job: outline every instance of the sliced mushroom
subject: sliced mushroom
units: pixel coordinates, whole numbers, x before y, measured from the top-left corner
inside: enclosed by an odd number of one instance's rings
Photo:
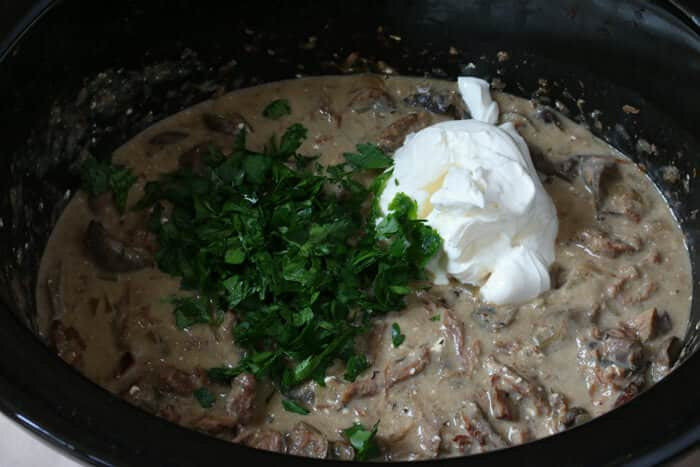
[[[485,305],[480,305],[472,313],[472,318],[482,327],[492,332],[497,332],[511,324],[514,320],[519,308],[510,306],[496,307]]]
[[[391,113],[396,111],[396,105],[393,98],[386,90],[384,81],[381,77],[374,75],[368,75],[362,78],[363,84],[364,85],[350,92],[350,99],[348,107],[355,112],[360,113],[371,111],[382,113]]]
[[[441,93],[429,88],[419,88],[417,92],[403,99],[404,104],[411,107],[424,109],[432,113],[449,116],[455,119],[462,119],[468,117],[469,113],[460,99],[456,99],[454,93]]]
[[[158,146],[168,145],[176,143],[188,137],[188,134],[184,132],[175,130],[167,130],[162,132],[158,133],[153,136],[148,140],[149,144],[153,145]]]
[[[152,254],[144,248],[129,245],[108,233],[101,223],[93,220],[89,225],[85,235],[85,245],[87,250],[97,265],[103,269],[109,272],[119,273],[132,271],[151,266],[153,262]]]
[[[234,135],[244,129],[249,132],[253,132],[254,131],[251,126],[241,114],[235,112],[231,112],[226,114],[202,113],[202,119],[205,127],[211,131],[230,135]]]
[[[304,422],[299,422],[294,427],[286,436],[287,453],[299,456],[323,459],[328,456],[329,446],[328,440],[321,432],[311,425]]]

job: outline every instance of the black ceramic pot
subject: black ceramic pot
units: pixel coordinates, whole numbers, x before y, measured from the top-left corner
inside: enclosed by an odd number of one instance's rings
[[[103,158],[124,141],[153,122],[218,92],[295,76],[374,70],[450,78],[471,73],[504,85],[507,92],[563,104],[577,121],[591,123],[595,115],[604,125],[594,131],[645,166],[668,199],[684,228],[697,278],[700,195],[694,175],[700,167],[700,38],[696,27],[677,2],[538,0],[353,1],[349,2],[296,1],[212,2],[177,0],[145,2],[37,2],[22,20],[0,13],[10,34],[0,49],[0,411],[79,458],[97,464],[138,465],[306,465],[317,461],[283,456],[222,442],[168,423],[130,406],[81,376],[52,353],[34,333],[36,269],[51,228],[77,185],[75,160],[83,150]],[[526,464],[531,465],[654,463],[680,452],[700,439],[700,360],[697,351],[700,304],[696,291],[682,365],[659,384],[617,410],[564,433],[514,448],[466,458],[434,461],[434,465]],[[658,168],[673,163],[680,169],[681,180],[673,185],[662,181]],[[90,103],[109,98],[111,104],[94,109]],[[511,59],[500,63],[495,54],[507,50]],[[623,112],[625,103],[641,110],[637,115]],[[355,51],[361,57],[352,64],[346,58]],[[655,144],[654,154],[644,142]]]

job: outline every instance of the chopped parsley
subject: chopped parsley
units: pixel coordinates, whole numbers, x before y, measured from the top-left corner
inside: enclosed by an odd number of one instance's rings
[[[214,404],[216,400],[215,396],[208,388],[203,387],[194,391],[194,396],[196,400],[197,400],[201,407],[206,409],[211,408]]]
[[[366,429],[362,424],[356,423],[351,427],[343,430],[343,434],[348,440],[355,450],[355,460],[362,461],[371,459],[377,457],[380,452],[375,437],[377,432],[379,421],[372,428],[371,430]]]
[[[395,348],[400,346],[405,340],[405,335],[401,333],[400,327],[398,323],[393,323],[391,328],[391,332],[392,342]]]
[[[83,162],[80,170],[81,174],[82,188],[88,193],[90,197],[95,197],[107,192],[111,191],[116,206],[122,215],[125,211],[128,193],[131,187],[137,179],[130,169],[121,165],[112,164],[109,162],[98,161],[97,159],[90,157]]]
[[[441,318],[439,314],[435,315],[430,318],[430,321],[439,321]]]
[[[359,182],[357,177],[368,169],[385,168],[392,161],[372,144],[357,145],[358,155],[346,154],[347,163],[325,168],[297,152],[308,132],[302,125],[293,124],[278,139],[273,136],[261,152],[247,148],[245,131],[239,133],[229,154],[212,147],[202,170],[196,173],[185,166],[148,183],[138,207],[152,212],[149,228],[157,235],[159,247],[155,257],[160,269],[181,279],[181,288],[196,294],[171,298],[178,327],[184,328],[198,324],[218,325],[227,312],[234,310],[239,321],[233,330],[234,340],[246,353],[236,367],[211,368],[208,374],[214,381],[227,382],[243,371],[271,379],[284,390],[311,379],[323,384],[326,368],[338,359],[346,363],[345,379],[352,380],[369,366],[366,360],[355,351],[354,338],[367,330],[373,317],[405,308],[405,297],[418,281],[425,280],[425,265],[441,246],[441,237],[416,216],[416,202],[400,192],[389,206],[389,212],[377,223],[379,212],[377,198],[391,172],[385,170],[368,188]],[[170,208],[167,220],[162,220],[161,211]]]
[[[263,111],[263,116],[269,119],[276,120],[291,113],[291,107],[287,99],[276,99],[271,102],[267,105]]]
[[[291,400],[287,399],[283,399],[282,402],[283,407],[286,411],[302,415],[308,415],[309,411],[295,402]]]

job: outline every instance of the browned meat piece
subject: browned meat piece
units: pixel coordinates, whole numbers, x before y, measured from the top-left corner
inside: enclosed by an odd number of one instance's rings
[[[644,350],[637,336],[624,329],[611,329],[602,333],[593,332],[590,338],[577,337],[579,367],[582,371],[597,415],[602,413],[627,401],[632,398],[644,387],[645,381],[644,371],[646,366]]]
[[[552,392],[549,397],[549,403],[552,408],[552,411],[548,421],[549,428],[551,432],[556,433],[560,432],[589,420],[590,416],[585,409],[578,407],[569,408],[568,401],[564,395],[556,392]]]
[[[205,127],[211,131],[230,135],[234,135],[244,129],[249,132],[253,132],[253,129],[243,116],[234,112],[232,112],[225,115],[206,113],[202,113],[202,119]]]
[[[178,424],[182,421],[182,416],[175,405],[169,403],[160,405],[155,413],[159,417],[160,417],[172,423]]]
[[[546,106],[538,106],[538,107],[534,114],[536,118],[548,124],[554,124],[557,128],[562,129],[562,125],[561,121],[555,111],[550,108]]]
[[[392,152],[402,145],[406,136],[410,133],[418,131],[428,126],[432,123],[432,119],[428,113],[424,112],[412,113],[398,119],[382,130],[379,135],[377,144],[382,149],[386,151]]]
[[[494,374],[489,380],[491,385],[486,392],[486,394],[490,415],[497,419],[510,420],[514,420],[517,418],[511,405],[511,402],[507,392],[499,388],[499,384],[500,376]]]
[[[52,268],[47,275],[46,284],[46,289],[48,296],[51,315],[49,319],[53,320],[60,319],[65,315],[65,294],[63,277],[64,275],[63,264],[61,263]]]
[[[525,443],[534,439],[533,435],[530,430],[526,427],[522,427],[517,425],[509,426],[507,441],[512,445],[517,445]]]
[[[648,278],[646,278],[636,286],[638,287],[629,288],[628,293],[622,296],[621,301],[623,304],[627,305],[640,303],[647,300],[657,289],[657,284]]]
[[[341,405],[347,404],[350,400],[374,396],[382,390],[388,391],[393,386],[422,372],[430,362],[430,352],[428,348],[422,348],[392,365],[389,365],[385,368],[383,373],[375,371],[371,377],[363,380],[352,383],[345,389],[340,398]]]
[[[455,94],[450,92],[441,93],[429,88],[418,88],[417,92],[403,99],[404,104],[411,107],[424,109],[433,113],[449,116],[455,119],[462,119],[469,115],[468,111],[465,107],[461,99],[457,98]]]
[[[293,455],[323,459],[328,456],[329,446],[328,441],[324,435],[314,427],[304,422],[299,422],[294,427],[286,436],[287,453]]]
[[[347,404],[351,399],[370,397],[379,393],[384,386],[384,376],[379,372],[374,372],[371,378],[354,382],[349,385],[342,394],[340,400],[341,404]]]
[[[677,336],[669,336],[662,341],[654,350],[652,353],[654,355],[651,363],[650,374],[653,383],[660,381],[673,367],[681,354],[682,348],[682,342]]]
[[[118,273],[132,271],[151,266],[153,261],[151,253],[146,249],[127,244],[108,233],[101,223],[93,220],[89,225],[85,235],[85,245],[87,250],[97,265],[106,271]]]
[[[419,350],[409,355],[399,362],[394,366],[388,366],[385,370],[385,387],[387,390],[397,384],[410,378],[423,371],[430,362],[430,351],[427,347]]]
[[[220,414],[213,412],[208,412],[199,418],[192,421],[191,423],[191,427],[197,430],[212,434],[216,434],[232,430],[238,426],[238,421],[233,417],[224,414]]]
[[[645,203],[641,194],[637,191],[621,184],[617,184],[613,187],[609,187],[606,193],[601,209],[603,213],[610,214],[621,215],[634,222],[639,223],[645,211]]]
[[[437,457],[442,443],[442,439],[440,431],[441,424],[432,412],[420,409],[420,416],[416,424],[418,444],[415,447],[417,451],[416,459],[433,459]]]
[[[537,171],[548,176],[556,176],[568,182],[572,182],[576,175],[579,165],[579,157],[577,156],[570,157],[560,161],[556,161],[550,158],[537,148],[533,147],[529,147],[532,161]]]
[[[234,438],[232,442],[240,443],[253,448],[282,453],[286,453],[287,449],[284,435],[276,430],[268,429],[262,429],[249,431],[245,430]]]
[[[328,94],[323,93],[320,98],[318,109],[318,113],[324,117],[329,123],[335,123],[335,126],[339,129],[342,124],[342,115],[335,111],[332,106]]]
[[[373,324],[372,329],[365,335],[358,339],[358,348],[364,352],[371,363],[375,362],[382,347],[387,325],[385,322],[378,322]]]
[[[478,364],[479,354],[474,351],[474,347],[470,346],[465,349],[465,345],[464,326],[462,322],[456,319],[450,310],[446,309],[442,312],[442,321],[445,338],[452,344],[458,364],[458,371],[471,374]]]
[[[480,305],[472,313],[472,318],[482,327],[492,332],[496,332],[510,325],[514,320],[519,308],[510,306],[495,307],[484,305]]]
[[[352,91],[351,90],[348,108],[358,113],[363,113],[369,111],[384,113],[396,112],[396,105],[393,98],[386,90],[384,79],[375,75],[368,75],[363,77],[364,85]]]
[[[152,145],[159,146],[168,145],[176,143],[188,137],[188,134],[184,132],[175,130],[166,130],[155,135],[148,140],[148,143]]]
[[[582,155],[579,160],[579,170],[585,186],[593,195],[596,211],[600,212],[602,204],[602,194],[601,185],[603,178],[609,174],[612,170],[616,168],[616,160],[610,157],[589,155]]]
[[[632,245],[617,238],[612,237],[607,233],[599,229],[593,228],[589,228],[580,232],[578,236],[578,244],[590,253],[596,256],[601,256],[613,258],[625,253],[635,252],[639,250],[639,246]]]
[[[205,160],[209,152],[209,147],[214,143],[207,141],[198,144],[187,150],[180,155],[178,159],[178,163],[180,168],[188,169],[196,174],[203,174],[205,167]]]
[[[165,366],[158,370],[158,379],[159,387],[168,392],[182,396],[191,396],[195,390],[206,384],[208,380],[206,373],[203,369],[199,368],[189,372],[181,370],[171,366]]]
[[[485,362],[485,367],[491,378],[492,384],[497,388],[506,392],[511,403],[516,404],[521,404],[526,399],[530,401],[539,415],[544,415],[549,414],[550,410],[545,389],[539,384],[523,376],[512,368],[500,362],[493,356],[489,356]]]
[[[51,346],[62,360],[73,366],[80,367],[83,361],[83,353],[86,348],[85,342],[76,329],[71,326],[66,326],[61,320],[54,320],[51,326],[49,342]]]
[[[641,313],[629,320],[621,324],[621,327],[626,328],[635,334],[639,338],[642,343],[652,340],[660,334],[668,331],[671,327],[670,315],[666,312],[658,312],[656,308],[652,308]]]
[[[256,391],[256,379],[252,374],[246,373],[242,373],[234,378],[231,383],[231,389],[226,399],[225,408],[228,415],[235,420],[237,424],[246,423],[250,420],[254,412],[254,406]]]
[[[354,459],[355,455],[354,448],[348,443],[344,441],[329,441],[328,455],[328,459],[349,461]]]
[[[501,448],[507,447],[508,443],[503,438],[491,425],[487,420],[479,406],[474,401],[468,401],[465,406],[460,412],[458,416],[461,421],[463,432],[455,436],[452,441],[456,446],[459,452],[467,454],[475,454]]]

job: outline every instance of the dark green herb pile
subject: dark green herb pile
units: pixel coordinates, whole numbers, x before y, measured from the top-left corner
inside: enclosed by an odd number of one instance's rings
[[[377,198],[390,172],[379,174],[369,189],[356,180],[360,172],[389,169],[393,161],[373,144],[358,144],[357,153],[345,154],[346,163],[326,168],[297,152],[306,136],[306,128],[294,123],[278,141],[274,136],[260,153],[246,147],[244,132],[239,133],[230,155],[211,147],[202,171],[182,168],[146,185],[146,194],[136,207],[153,209],[150,227],[157,235],[159,244],[156,260],[161,270],[181,278],[181,288],[196,291],[195,297],[172,297],[177,325],[183,328],[201,323],[217,325],[228,311],[236,312],[238,323],[233,330],[235,342],[247,352],[237,367],[210,369],[212,379],[225,382],[243,371],[271,378],[285,389],[312,378],[322,384],[326,368],[338,358],[346,363],[345,378],[351,381],[369,365],[365,358],[354,350],[354,338],[365,331],[372,316],[404,308],[404,298],[415,282],[424,278],[424,266],[440,247],[441,239],[435,231],[416,218],[416,203],[401,193],[391,202],[390,213],[377,224]],[[160,220],[167,205],[173,209],[166,221]],[[338,195],[327,189],[331,184],[340,188]]]

